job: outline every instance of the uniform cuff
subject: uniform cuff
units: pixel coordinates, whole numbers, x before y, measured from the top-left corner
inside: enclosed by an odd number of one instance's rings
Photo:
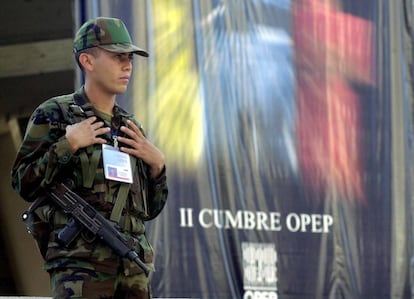
[[[61,164],[67,164],[70,160],[73,155],[72,156],[71,149],[69,143],[66,138],[62,138],[55,144],[55,148],[54,150],[56,154],[58,162]]]
[[[152,185],[153,186],[155,190],[162,189],[163,186],[166,182],[166,169],[165,164],[160,174],[155,178],[150,178],[150,185]]]

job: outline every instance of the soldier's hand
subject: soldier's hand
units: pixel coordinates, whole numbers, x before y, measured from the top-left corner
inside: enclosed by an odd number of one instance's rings
[[[149,141],[145,138],[140,130],[132,121],[128,120],[127,123],[129,127],[123,126],[120,128],[122,132],[126,134],[129,138],[119,136],[118,139],[121,143],[128,145],[130,147],[121,147],[120,150],[141,159],[150,166],[151,176],[155,178],[160,174],[164,166],[165,160],[163,153],[154,145]]]
[[[72,153],[75,153],[78,149],[89,146],[95,144],[105,144],[106,140],[98,136],[108,133],[111,129],[108,127],[104,127],[104,122],[100,121],[96,122],[97,117],[93,116],[73,125],[68,125],[66,128],[66,132],[65,136],[69,143],[70,144]]]

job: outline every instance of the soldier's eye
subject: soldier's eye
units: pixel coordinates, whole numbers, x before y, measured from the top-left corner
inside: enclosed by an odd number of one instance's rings
[[[121,62],[127,61],[132,62],[133,60],[133,53],[118,53],[120,54],[116,54],[115,57]]]

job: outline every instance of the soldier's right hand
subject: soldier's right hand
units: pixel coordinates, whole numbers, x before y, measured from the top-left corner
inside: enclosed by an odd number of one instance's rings
[[[100,121],[96,122],[97,117],[93,116],[73,125],[68,125],[66,128],[66,132],[65,136],[67,140],[70,145],[72,153],[75,153],[78,149],[89,146],[95,144],[103,144],[107,143],[106,140],[98,136],[108,133],[111,129],[108,127],[104,127],[104,122]]]

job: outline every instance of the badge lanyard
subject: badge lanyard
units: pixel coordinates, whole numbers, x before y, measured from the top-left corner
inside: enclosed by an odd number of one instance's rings
[[[118,134],[122,123],[122,119],[121,115],[119,115],[117,107],[114,107],[114,115],[111,119],[111,136],[113,140],[113,146],[102,144],[103,159],[104,169],[104,174],[106,179],[129,183],[132,183],[132,172],[130,156],[126,153],[119,150]]]
[[[121,123],[121,117],[118,113],[114,113],[114,115],[111,119],[111,136],[113,140],[114,147],[117,148],[118,148],[118,133],[120,129]],[[118,112],[117,111],[113,111],[116,112]],[[115,108],[113,109],[115,110]]]

